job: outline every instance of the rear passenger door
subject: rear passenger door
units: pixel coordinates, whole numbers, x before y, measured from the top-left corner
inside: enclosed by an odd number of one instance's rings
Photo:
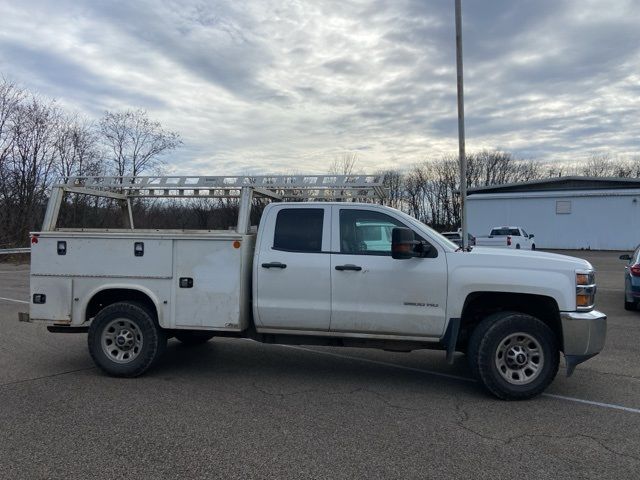
[[[331,208],[327,206],[311,206],[302,204],[279,206],[270,210],[267,218],[263,220],[264,231],[262,233],[254,267],[256,271],[256,283],[254,290],[256,306],[256,322],[258,329],[329,331],[331,310],[330,257],[329,251],[330,243]]]

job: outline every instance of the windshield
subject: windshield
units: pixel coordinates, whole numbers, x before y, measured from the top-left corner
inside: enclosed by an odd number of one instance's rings
[[[411,216],[404,213],[398,210],[395,211],[406,221],[412,225],[423,229],[427,229],[430,235],[438,240],[441,244],[450,248],[453,250],[458,250],[459,246],[444,236],[434,230],[430,227]]]

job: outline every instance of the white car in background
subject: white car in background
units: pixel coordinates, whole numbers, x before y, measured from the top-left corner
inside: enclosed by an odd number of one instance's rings
[[[536,246],[534,238],[535,234],[528,234],[522,227],[514,226],[501,226],[499,227],[493,227],[489,236],[476,237],[476,245],[479,246],[517,249],[530,250],[535,250]]]

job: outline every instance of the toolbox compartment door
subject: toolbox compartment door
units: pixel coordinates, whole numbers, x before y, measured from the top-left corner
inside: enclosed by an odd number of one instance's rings
[[[222,239],[218,240],[175,240],[174,245],[174,267],[173,286],[175,298],[174,307],[175,327],[210,328],[236,331],[241,329],[240,321],[241,293],[241,270],[242,262],[241,249],[235,248],[233,239]]]
[[[72,318],[73,284],[73,279],[66,277],[43,276],[31,275],[30,280],[30,318],[33,320],[43,320],[69,323]],[[34,304],[34,294],[45,294],[45,303],[39,304]]]

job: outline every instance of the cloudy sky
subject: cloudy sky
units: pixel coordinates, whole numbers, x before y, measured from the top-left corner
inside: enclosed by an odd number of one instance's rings
[[[333,159],[347,152],[358,152],[360,170],[370,171],[386,166],[402,166],[457,151],[454,17],[453,0],[377,1],[202,1],[168,0],[142,1],[0,0],[0,73],[26,87],[57,100],[66,107],[96,119],[106,110],[141,108],[183,137],[184,145],[169,161],[174,172],[222,174],[250,172],[324,172]],[[500,148],[522,157],[551,161],[587,159],[592,152],[605,151],[621,156],[640,154],[640,2],[636,0],[463,0],[467,149]]]

